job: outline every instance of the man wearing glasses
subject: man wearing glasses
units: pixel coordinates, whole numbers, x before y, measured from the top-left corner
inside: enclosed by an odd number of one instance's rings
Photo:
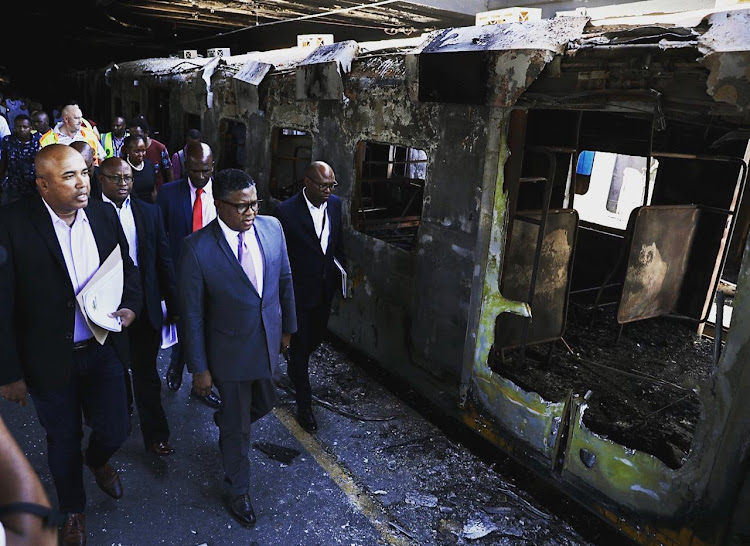
[[[99,175],[102,191],[102,200],[115,208],[129,245],[129,255],[140,272],[144,298],[143,312],[128,329],[128,337],[130,348],[130,364],[133,386],[130,390],[130,378],[126,373],[126,386],[128,390],[128,401],[132,409],[133,398],[138,411],[145,448],[150,452],[159,456],[171,455],[175,451],[169,443],[170,431],[161,400],[161,382],[157,368],[157,359],[161,341],[161,330],[163,319],[161,300],[165,300],[168,322],[174,322],[177,308],[175,272],[159,207],[131,196],[134,180],[130,165],[124,159],[113,157],[103,160]]]
[[[277,374],[279,353],[285,352],[296,326],[294,298],[291,273],[283,231],[278,221],[271,216],[257,216],[259,205],[255,183],[246,172],[236,169],[226,169],[216,174],[213,189],[218,218],[203,229],[184,238],[178,265],[178,288],[182,325],[181,334],[189,370],[193,375],[193,388],[200,395],[207,395],[215,382],[221,396],[223,407],[213,415],[219,430],[219,444],[227,489],[227,506],[232,516],[244,526],[253,526],[256,519],[249,495],[250,473],[248,456],[251,423],[269,412],[277,402],[274,378]]]
[[[334,260],[345,266],[342,239],[341,200],[332,193],[337,185],[333,170],[326,162],[316,161],[309,165],[305,172],[303,190],[280,204],[274,213],[282,224],[287,243],[293,279],[298,329],[291,339],[288,363],[288,374],[294,386],[297,409],[297,419],[301,427],[310,433],[316,432],[318,427],[311,405],[312,395],[309,377],[309,357],[323,339],[330,313],[330,305],[334,294],[341,285],[340,272]]]

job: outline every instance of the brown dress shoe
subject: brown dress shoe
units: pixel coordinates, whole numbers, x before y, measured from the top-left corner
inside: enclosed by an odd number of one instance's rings
[[[62,540],[61,544],[64,546],[85,546],[87,538],[85,527],[85,515],[82,513],[72,513],[68,515],[62,529]]]
[[[117,471],[108,463],[107,463],[101,467],[97,468],[89,466],[95,476],[96,482],[99,488],[111,497],[117,499],[121,498],[123,494],[122,486]]]
[[[147,447],[147,450],[152,453],[159,456],[165,456],[173,454],[175,451],[173,447],[168,442],[164,441],[159,441],[151,444]]]

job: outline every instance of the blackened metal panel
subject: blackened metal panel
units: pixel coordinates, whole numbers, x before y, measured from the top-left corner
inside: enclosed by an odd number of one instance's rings
[[[526,344],[533,344],[552,341],[561,337],[564,331],[578,219],[578,212],[572,209],[549,210],[535,287],[531,321]],[[528,301],[532,269],[539,228],[536,224],[516,218],[513,224],[513,236],[504,262],[501,292],[505,298],[518,301]],[[503,312],[496,319],[496,348],[518,347],[522,343],[524,322],[529,319]],[[536,220],[541,218],[540,213],[522,213],[517,214]]]
[[[675,309],[687,270],[687,264],[700,213],[697,206],[654,206],[636,208],[634,214],[632,237],[622,294],[616,319],[621,324],[654,317],[670,313]]]

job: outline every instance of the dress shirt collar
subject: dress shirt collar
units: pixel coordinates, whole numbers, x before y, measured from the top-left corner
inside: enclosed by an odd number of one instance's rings
[[[68,226],[66,222],[56,214],[43,197],[42,199],[44,204],[50,215],[53,224],[60,223],[67,228],[72,228],[72,225]],[[88,223],[88,219],[84,210],[79,208],[76,213],[75,219],[73,223],[82,222]]]
[[[323,202],[320,206],[321,207],[317,207],[310,202],[306,195],[306,188],[303,188],[302,194],[303,194],[304,199],[307,204],[308,208],[312,211],[320,212],[321,211],[325,211],[327,208],[328,201],[327,200]]]
[[[131,197],[129,194],[128,196],[123,202],[121,207],[118,207],[116,203],[108,198],[107,199],[106,195],[102,194],[102,200],[105,202],[110,203],[116,208],[130,208],[131,206]]]
[[[225,237],[230,244],[230,249],[231,247],[235,253],[237,253],[237,248],[239,232],[231,229],[223,222],[219,216],[217,216],[218,223]],[[255,237],[255,226],[253,225],[250,229],[246,231],[246,237],[248,236]]]
[[[205,194],[212,196],[212,180],[213,180],[212,176],[203,188]],[[192,183],[189,177],[187,179],[191,193],[191,194],[196,195],[197,189]]]

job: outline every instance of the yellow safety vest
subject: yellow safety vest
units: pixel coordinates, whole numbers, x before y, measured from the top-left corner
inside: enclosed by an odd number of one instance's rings
[[[79,131],[83,140],[91,146],[94,154],[94,164],[99,165],[104,158],[100,158],[97,151],[100,144],[98,140],[93,133],[83,127],[80,127]],[[44,147],[48,145],[58,143],[59,141],[59,134],[54,131],[54,129],[51,129],[40,138],[40,147]]]

